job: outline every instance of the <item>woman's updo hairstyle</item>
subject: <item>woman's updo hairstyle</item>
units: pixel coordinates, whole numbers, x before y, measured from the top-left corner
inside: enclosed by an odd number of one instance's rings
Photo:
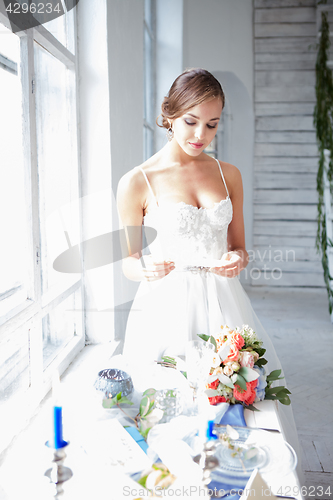
[[[156,119],[157,125],[168,129],[170,125],[168,120],[173,120],[183,115],[191,108],[204,102],[219,97],[222,102],[223,109],[225,101],[224,93],[220,84],[216,78],[205,69],[197,68],[187,70],[177,77],[170,89],[168,94],[164,99],[161,107],[163,112],[161,112],[162,122],[161,126]]]

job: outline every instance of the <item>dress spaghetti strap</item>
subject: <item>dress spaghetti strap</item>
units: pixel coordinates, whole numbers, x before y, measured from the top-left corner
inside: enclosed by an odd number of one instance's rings
[[[229,193],[225,179],[223,173],[220,163],[218,160],[218,159],[215,158],[218,164],[222,179],[227,193],[227,197],[229,197]]]
[[[148,187],[153,199],[155,202],[156,206],[158,206],[158,204],[155,196],[151,186],[150,184],[147,176],[143,169],[140,167],[138,167],[141,171],[146,181]]]

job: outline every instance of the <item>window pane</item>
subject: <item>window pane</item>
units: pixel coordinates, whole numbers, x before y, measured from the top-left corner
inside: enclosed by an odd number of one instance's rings
[[[44,370],[53,361],[56,356],[68,343],[75,335],[82,336],[82,315],[81,290],[79,290],[71,295],[52,311],[43,318],[43,364]]]
[[[19,38],[3,28],[0,37],[0,63],[0,105],[1,112],[0,127],[1,149],[0,188],[0,231],[2,243],[0,247],[0,316],[4,314],[26,299],[29,276],[28,272],[31,261],[29,250],[28,225],[28,210],[26,196],[27,187],[24,168],[22,148],[22,108],[21,85],[19,76],[13,72],[20,65],[19,50]]]
[[[13,395],[28,389],[29,385],[29,331],[27,326],[13,332],[9,338],[2,338],[0,342],[0,414],[1,412],[1,404],[7,402]]]
[[[217,147],[217,136],[215,136],[212,141],[208,146],[209,147],[205,148],[205,153],[212,157],[217,158],[217,152],[218,154]]]
[[[145,0],[145,20],[147,24],[150,28],[152,31],[152,0]]]
[[[44,23],[43,26],[59,41],[69,50],[74,54],[75,53],[74,32],[74,8],[67,13],[56,18],[51,21]],[[43,23],[43,18],[36,15],[34,16]],[[59,2],[55,1],[54,0],[53,4],[55,5]],[[64,5],[64,2],[61,3]]]
[[[154,103],[153,80],[153,44],[151,39],[146,29],[145,31],[145,118],[147,122],[153,125],[154,121]]]
[[[144,161],[151,157],[154,153],[154,136],[152,131],[146,127],[144,127]]]
[[[56,18],[50,21],[43,24],[44,27],[56,38],[65,46],[66,46],[66,34],[65,19],[65,15]]]
[[[75,75],[49,53],[35,43],[36,103],[37,143],[37,152],[39,180],[41,243],[42,287],[43,293],[54,287],[63,286],[67,288],[69,280],[73,279],[72,274],[59,273],[53,269],[53,263],[56,257],[71,246],[79,242],[78,174],[75,99]]]
[[[13,61],[18,61],[19,57],[19,38],[4,26],[0,23],[0,51],[1,55]]]

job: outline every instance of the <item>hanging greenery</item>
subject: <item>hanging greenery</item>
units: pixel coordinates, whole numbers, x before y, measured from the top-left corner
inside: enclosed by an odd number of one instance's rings
[[[323,11],[321,14],[321,34],[318,46],[318,50],[316,64],[316,103],[314,111],[314,124],[316,128],[316,134],[319,153],[319,161],[317,177],[318,205],[317,219],[318,223],[316,243],[317,249],[322,255],[322,264],[324,272],[324,278],[328,292],[329,306],[330,314],[333,310],[333,278],[330,274],[327,253],[328,247],[333,247],[333,241],[327,241],[324,201],[324,169],[325,159],[324,150],[330,150],[330,160],[327,175],[329,181],[332,189],[333,173],[333,87],[332,71],[327,65],[330,43],[330,32],[328,20],[328,13]],[[326,3],[326,0],[318,3]]]

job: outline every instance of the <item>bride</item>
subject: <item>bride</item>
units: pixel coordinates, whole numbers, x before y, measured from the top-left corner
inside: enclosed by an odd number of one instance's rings
[[[141,283],[130,313],[125,336],[124,357],[133,365],[142,365],[160,359],[163,354],[174,356],[184,356],[186,343],[201,334],[218,334],[222,324],[234,328],[246,324],[253,328],[267,350],[265,356],[268,361],[267,372],[281,367],[270,338],[261,325],[239,280],[238,276],[248,263],[248,254],[245,248],[243,212],[243,192],[241,174],[235,165],[213,159],[204,152],[215,136],[225,100],[220,83],[205,69],[193,69],[184,72],[175,80],[162,104],[162,125],[166,130],[168,141],[164,147],[145,162],[124,175],[120,181],[117,196],[119,215],[127,236],[127,252],[123,262],[123,270],[127,278]],[[287,437],[295,447],[297,436],[291,409],[286,406],[281,412],[281,420],[288,422]],[[148,241],[153,239],[145,255],[142,235],[145,231]]]

